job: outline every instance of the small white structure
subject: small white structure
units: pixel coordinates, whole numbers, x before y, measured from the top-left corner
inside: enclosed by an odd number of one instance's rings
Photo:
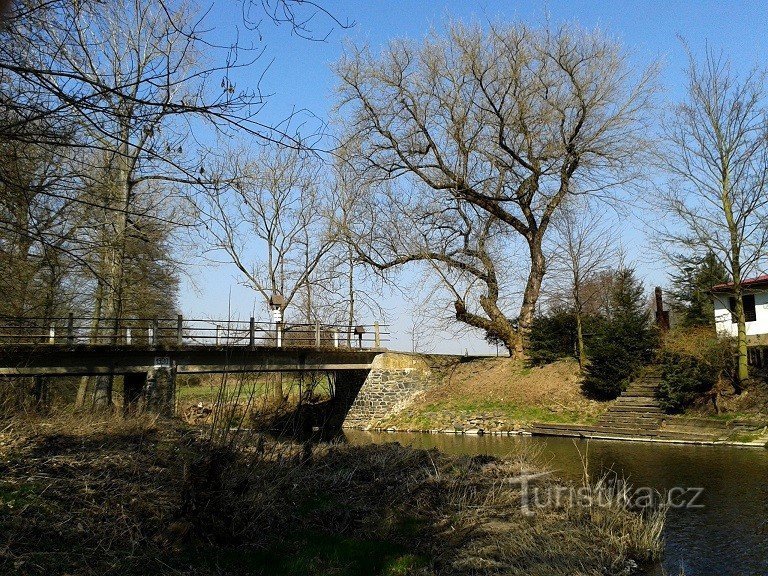
[[[765,346],[768,342],[768,274],[748,280],[742,282],[744,309],[749,346]],[[739,334],[735,316],[732,312],[735,308],[735,300],[732,290],[732,284],[727,283],[715,285],[712,289],[716,327],[718,334],[723,334],[735,337]]]

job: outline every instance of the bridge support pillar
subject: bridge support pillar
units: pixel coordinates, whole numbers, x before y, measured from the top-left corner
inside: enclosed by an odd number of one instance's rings
[[[159,367],[149,371],[146,375],[146,383],[144,387],[144,399],[145,411],[158,413],[164,416],[172,416],[175,414],[176,394],[176,388],[175,384],[176,370],[172,368]]]
[[[374,428],[383,420],[398,413],[409,405],[429,387],[431,380],[431,370],[424,358],[418,354],[384,353],[376,357],[361,387],[356,390],[342,427],[367,429]]]

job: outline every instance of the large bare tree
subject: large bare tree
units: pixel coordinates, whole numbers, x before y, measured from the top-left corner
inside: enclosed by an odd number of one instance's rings
[[[743,302],[743,281],[762,267],[768,245],[768,123],[766,119],[766,72],[754,71],[741,78],[731,69],[730,63],[709,50],[701,63],[691,56],[688,71],[688,92],[686,100],[674,107],[666,127],[668,146],[662,160],[671,177],[663,206],[674,218],[663,237],[672,246],[703,255],[711,251],[727,270],[733,285],[734,311],[738,332],[738,379],[743,382],[748,376],[746,325]]]
[[[653,91],[653,71],[635,74],[622,47],[598,32],[587,32],[571,25],[557,29],[533,28],[522,24],[467,27],[454,23],[443,36],[433,32],[421,45],[406,41],[394,41],[377,57],[366,48],[354,48],[337,66],[341,96],[340,109],[348,120],[348,133],[362,141],[354,163],[378,178],[405,178],[437,203],[460,206],[460,211],[479,210],[491,215],[495,222],[526,242],[529,266],[515,337],[498,334],[516,355],[523,356],[546,265],[542,246],[553,217],[568,194],[602,193],[633,178],[631,169],[644,145],[645,114]],[[493,318],[465,315],[457,305],[458,319],[484,330]]]

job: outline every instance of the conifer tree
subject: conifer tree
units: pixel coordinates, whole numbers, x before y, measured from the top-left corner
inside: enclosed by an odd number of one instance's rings
[[[588,395],[600,399],[611,399],[617,397],[626,387],[628,383],[651,358],[656,342],[655,332],[651,327],[648,307],[645,301],[643,285],[635,276],[633,268],[624,268],[617,271],[614,278],[609,315],[597,330],[594,338],[590,340],[588,354],[590,363],[587,368],[583,388]]]
[[[714,327],[714,307],[710,291],[714,285],[730,281],[727,270],[712,251],[708,251],[703,257],[689,256],[682,256],[678,258],[678,265],[679,271],[671,276],[673,288],[672,292],[675,298],[674,310],[680,314],[683,326],[687,327],[706,326]]]

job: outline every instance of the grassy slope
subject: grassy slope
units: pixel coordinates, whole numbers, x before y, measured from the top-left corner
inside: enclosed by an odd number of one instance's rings
[[[592,401],[584,397],[580,388],[581,379],[577,363],[572,360],[563,360],[541,367],[528,368],[507,358],[482,358],[440,367],[435,376],[435,384],[401,413],[381,422],[382,427],[416,430],[443,429],[457,427],[491,430],[512,430],[527,426],[534,421],[591,424],[607,409],[609,403]]]
[[[503,462],[490,457],[458,458],[392,444],[372,446],[307,446],[266,441],[235,450],[198,441],[194,431],[175,422],[80,417],[0,423],[0,573],[34,575],[146,574],[193,575],[260,574],[274,576],[329,574],[344,576],[448,575],[498,573],[513,575],[588,575],[625,574],[632,559],[641,560],[659,551],[660,516],[650,522],[621,506],[536,509],[534,517],[521,511],[521,477],[540,471],[525,453]],[[531,477],[530,484],[559,490],[563,486],[549,475]]]

